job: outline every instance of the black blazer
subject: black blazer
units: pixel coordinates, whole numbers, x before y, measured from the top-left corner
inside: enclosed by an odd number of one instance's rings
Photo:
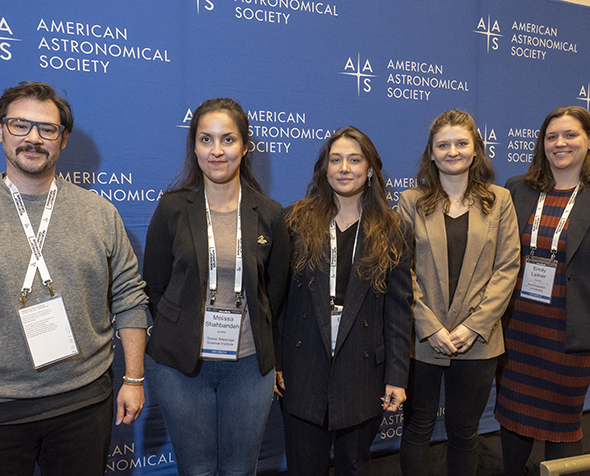
[[[161,199],[151,221],[147,234],[143,268],[154,324],[146,351],[156,362],[176,369],[188,376],[198,376],[202,362],[199,356],[202,338],[202,330],[208,272],[208,248],[205,204],[203,190],[166,193]],[[280,204],[242,184],[242,237],[244,272],[244,283],[260,373],[264,375],[274,368],[278,337],[277,326],[278,312],[284,295],[288,270],[289,239]]]
[[[590,261],[590,189],[586,185],[579,192],[569,218],[566,243],[566,327],[565,348],[566,352],[572,352],[590,350],[590,275],[589,271]],[[534,189],[524,181],[524,175],[510,178],[505,185],[510,190],[518,217],[519,230],[521,237],[529,219],[535,209],[540,192]]]
[[[329,430],[348,428],[382,414],[381,400],[386,384],[406,388],[410,355],[412,316],[411,307],[413,296],[410,267],[411,259],[411,248],[407,247],[398,266],[387,277],[387,292],[383,294],[374,290],[368,281],[360,279],[355,268],[351,273],[344,304],[344,309],[339,328],[334,357],[331,356],[331,322],[329,288],[329,269],[292,277],[283,318],[282,335],[282,362],[286,389],[283,400],[284,409],[294,416],[319,425],[324,425],[327,410]],[[364,238],[361,231],[357,247],[357,257],[362,253]],[[411,244],[411,228],[406,224],[406,241]]]

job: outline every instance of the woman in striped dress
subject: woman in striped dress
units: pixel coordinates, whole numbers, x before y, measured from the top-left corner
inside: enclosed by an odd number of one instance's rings
[[[561,107],[549,114],[541,126],[530,167],[525,175],[509,179],[506,186],[511,192],[517,213],[521,238],[521,269],[512,301],[504,319],[506,354],[501,358],[497,378],[496,418],[500,423],[505,472],[506,476],[521,476],[531,451],[534,439],[545,440],[545,460],[577,455],[582,452],[580,425],[583,405],[590,380],[590,280],[587,273],[590,260],[590,113],[581,107]]]

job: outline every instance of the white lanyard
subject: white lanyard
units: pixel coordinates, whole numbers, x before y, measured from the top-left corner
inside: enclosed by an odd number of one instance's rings
[[[553,262],[557,253],[559,238],[562,231],[574,205],[576,196],[580,188],[580,183],[579,181],[569,200],[565,208],[561,218],[555,230],[551,247],[551,262]],[[546,193],[542,192],[539,197],[535,214],[531,236],[530,246],[531,250],[530,257],[532,258],[537,247],[538,232],[540,227],[540,221],[543,209]]]
[[[26,306],[26,295],[31,292],[35,275],[38,267],[44,285],[48,287],[49,292],[52,297],[55,294],[51,285],[52,281],[46,263],[42,254],[42,249],[55,203],[57,192],[57,188],[55,178],[52,182],[47,198],[37,235],[36,237],[21,195],[17,187],[5,175],[4,182],[11,191],[12,197],[32,252],[29,264],[21,292],[21,303]]]
[[[330,300],[331,306],[333,309],[335,304],[336,290],[337,262],[337,249],[336,226],[336,222],[335,218],[330,223],[330,252],[331,250],[330,259]],[[356,249],[360,227],[361,227],[362,211],[361,211],[357,225],[357,228],[353,248],[352,259],[352,263],[354,263]]]
[[[217,264],[215,243],[211,216],[206,191],[204,188],[204,193],[206,210],[209,254],[209,276],[210,304],[213,305],[216,299],[217,291]],[[236,252],[235,275],[234,287],[236,307],[240,307],[242,297],[243,263],[242,244],[241,221],[241,207],[242,191],[240,186],[238,201],[237,218],[236,245]]]

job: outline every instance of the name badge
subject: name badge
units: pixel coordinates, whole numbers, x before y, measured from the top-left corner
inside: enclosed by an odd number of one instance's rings
[[[542,258],[533,258],[527,257],[523,274],[522,288],[520,293],[521,297],[546,304],[550,304],[557,266],[557,261],[552,262],[548,259]]]
[[[35,369],[63,360],[79,353],[65,308],[62,297],[57,294],[55,296],[39,300],[37,304],[31,305],[25,307],[19,306],[17,310],[29,350]]]
[[[243,311],[234,309],[232,310],[209,307],[205,310],[201,358],[205,358],[223,360],[237,360],[237,354],[241,327],[242,323]]]
[[[334,306],[334,308],[331,312],[331,353],[334,357],[339,326],[343,310],[343,306]]]

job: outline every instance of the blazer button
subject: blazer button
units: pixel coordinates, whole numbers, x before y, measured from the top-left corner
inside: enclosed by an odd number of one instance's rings
[[[298,282],[297,286],[298,288],[302,288],[303,284],[304,283]]]
[[[364,356],[364,357],[366,360],[369,356],[370,355],[368,351],[365,351]]]
[[[302,315],[304,319],[307,319],[308,317],[308,313],[306,312],[305,311]]]
[[[572,274],[570,273],[568,273],[567,278],[568,281],[571,281],[572,277]]]
[[[378,299],[382,296],[381,295],[380,293],[375,293],[375,298]]]
[[[368,321],[366,320],[364,320],[363,324],[366,329],[369,325]]]
[[[301,347],[302,343],[300,340],[298,341],[297,341],[295,345],[297,348]]]

